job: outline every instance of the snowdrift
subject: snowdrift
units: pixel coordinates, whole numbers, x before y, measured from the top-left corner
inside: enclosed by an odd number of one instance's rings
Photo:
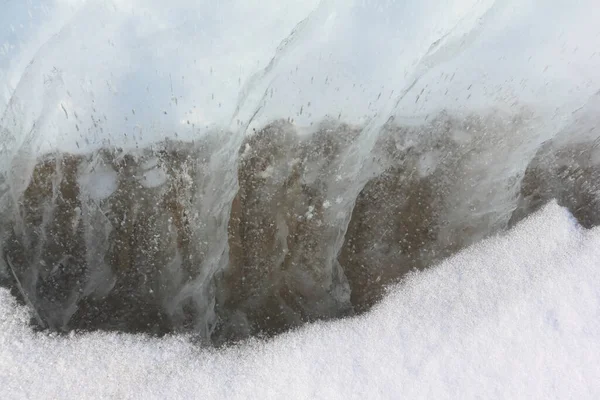
[[[144,336],[98,333],[81,335],[55,336],[32,332],[28,325],[28,314],[4,289],[0,294],[0,383],[4,398],[191,398],[199,396],[213,398],[414,398],[597,398],[600,394],[600,229],[583,230],[566,210],[552,203],[505,234],[480,242],[432,269],[410,275],[400,284],[392,288],[386,298],[369,313],[360,317],[312,325],[284,334],[266,342],[255,340],[220,350],[201,349],[180,335],[151,340]]]

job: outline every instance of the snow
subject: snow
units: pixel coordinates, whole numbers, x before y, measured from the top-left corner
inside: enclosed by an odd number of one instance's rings
[[[266,341],[257,340],[219,350],[201,348],[180,336],[157,339],[119,334],[73,334],[63,337],[32,332],[26,325],[28,315],[5,290],[0,291],[0,390],[3,398],[141,398],[284,398],[293,399],[316,398],[330,399],[373,398],[600,398],[600,229],[583,230],[565,209],[552,203],[541,211],[523,222],[507,234],[480,242],[430,270],[412,274],[402,283],[391,289],[385,300],[369,313],[361,317],[325,323],[317,323]]]
[[[600,54],[598,47],[600,9],[594,0],[440,0],[385,2],[334,0],[243,1],[137,0],[88,1],[68,0],[4,2],[0,14],[0,181],[9,170],[19,178],[30,176],[25,164],[53,148],[84,153],[107,145],[132,147],[161,141],[166,136],[194,139],[215,128],[249,131],[277,118],[292,119],[300,130],[328,116],[359,125],[374,119],[419,124],[442,109],[467,115],[478,110],[499,109],[519,117],[524,109],[532,115],[525,126],[492,141],[502,162],[481,156],[487,180],[478,180],[478,194],[524,169],[541,144],[553,138],[575,142],[596,135],[600,81]],[[198,348],[182,335],[155,340],[142,336],[96,333],[61,337],[31,332],[27,314],[4,289],[0,290],[0,398],[422,398],[504,397],[509,398],[600,398],[600,230],[583,231],[566,211],[553,204],[506,234],[480,243],[428,271],[412,274],[370,313],[359,318],[314,324],[265,342],[259,340],[220,350]],[[102,201],[117,189],[116,172],[99,163],[81,179],[85,194]],[[151,165],[139,179],[146,188],[163,185],[167,171]],[[367,157],[376,138],[377,122],[361,133],[360,153]],[[343,191],[332,193],[324,208],[352,202],[355,197]],[[419,162],[419,173],[426,176],[441,156],[430,152]],[[460,221],[469,210],[457,203],[455,219]],[[356,171],[337,175],[341,186]],[[11,181],[12,192],[19,193],[17,183]],[[215,160],[213,171],[223,169]]]

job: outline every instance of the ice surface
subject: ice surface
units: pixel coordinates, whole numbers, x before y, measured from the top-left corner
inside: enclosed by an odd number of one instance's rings
[[[225,318],[234,328],[250,318],[269,324],[273,311],[264,291],[280,296],[288,281],[271,279],[282,271],[297,294],[273,307],[307,301],[314,313],[285,327],[321,316],[341,316],[350,296],[368,295],[372,288],[401,275],[412,266],[423,267],[460,248],[515,223],[554,196],[585,226],[598,226],[600,153],[598,147],[600,68],[600,11],[596,0],[425,0],[421,1],[317,0],[260,1],[164,0],[8,0],[0,6],[0,248],[0,278],[29,297],[40,291],[52,301],[41,305],[59,309],[51,323],[58,329],[78,310],[77,297],[110,302],[107,325],[139,313],[143,332],[155,321],[147,301],[167,316],[180,315],[185,331],[207,341],[223,314],[221,298],[242,293]],[[593,398],[599,396],[598,230],[580,230],[566,212],[553,205],[506,236],[481,243],[429,271],[412,274],[383,301],[364,317],[312,325],[265,342],[256,341],[219,351],[199,349],[182,336],[160,339],[102,333],[56,337],[31,333],[26,316],[5,291],[1,292],[0,389],[10,397],[305,397],[562,397]],[[278,146],[265,132],[278,125],[316,139],[301,156],[296,136]],[[248,294],[218,282],[227,272],[251,289]],[[289,252],[290,268],[277,257],[261,269],[246,260],[271,258]],[[123,283],[116,277],[110,262],[132,276]],[[329,290],[340,307],[328,307],[322,288]],[[276,206],[257,200],[275,192]],[[165,150],[155,164],[153,145]],[[90,270],[85,286],[77,273]],[[322,197],[322,207],[306,201]],[[167,289],[158,296],[154,284]],[[5,265],[11,256],[16,269]]]
[[[27,312],[4,290],[0,291],[0,389],[3,398],[265,398],[491,398],[599,398],[600,392],[600,229],[583,230],[565,209],[552,203],[504,235],[480,242],[430,270],[409,275],[402,283],[392,288],[383,302],[361,317],[311,325],[279,336],[267,342],[256,340],[220,350],[200,349],[181,336],[152,339],[141,336],[99,333],[63,336],[33,333],[28,326]]]
[[[0,35],[0,120],[15,141],[1,140],[12,156],[20,146],[35,153],[57,148],[72,151],[99,147],[107,142],[128,147],[161,140],[165,134],[193,137],[213,127],[258,128],[277,118],[289,118],[305,128],[327,116],[361,124],[374,118],[425,116],[445,108],[470,111],[494,107],[517,112],[520,107],[534,108],[539,115],[557,114],[547,134],[551,136],[563,119],[599,89],[600,53],[597,48],[599,10],[594,0],[569,1],[565,0],[441,0],[382,2],[356,0],[231,2],[177,0],[172,2],[127,0],[97,1],[56,0],[3,3]]]

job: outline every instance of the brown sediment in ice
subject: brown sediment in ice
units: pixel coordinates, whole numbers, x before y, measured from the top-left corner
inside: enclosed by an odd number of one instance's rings
[[[210,163],[215,143],[167,141],[133,152],[108,147],[86,155],[54,153],[38,159],[26,190],[2,210],[1,250],[6,266],[1,280],[19,296],[25,295],[49,328],[60,331],[102,329],[161,334],[176,331],[196,332],[202,324],[216,344],[259,334],[272,335],[314,320],[336,318],[366,311],[382,297],[386,287],[413,269],[425,269],[475,241],[510,226],[554,197],[585,226],[598,225],[598,147],[591,144],[560,146],[548,142],[530,162],[510,177],[484,169],[485,162],[500,162],[511,149],[505,142],[494,143],[504,130],[515,129],[519,120],[501,121],[475,117],[457,119],[442,115],[431,121],[414,127],[390,123],[384,126],[372,151],[375,174],[368,179],[347,210],[338,209],[334,187],[354,182],[339,181],[341,159],[358,140],[361,128],[332,122],[323,123],[312,135],[300,135],[289,122],[276,121],[244,139],[237,157],[238,191],[223,200],[230,209],[226,232],[227,249],[216,263],[209,259],[217,251],[208,239],[222,224],[203,207],[219,178]]]

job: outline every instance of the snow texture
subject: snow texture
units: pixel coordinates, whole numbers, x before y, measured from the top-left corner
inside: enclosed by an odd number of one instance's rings
[[[320,398],[324,399],[377,398],[600,398],[600,229],[583,230],[565,209],[552,203],[505,235],[480,242],[434,268],[413,274],[391,290],[386,299],[363,317],[310,325],[267,341],[255,340],[220,350],[200,348],[181,335],[159,339],[119,334],[92,333],[83,335],[55,336],[32,332],[27,325],[28,315],[5,290],[0,291],[0,391],[2,399],[25,398],[120,398],[124,399],[207,398]]]

